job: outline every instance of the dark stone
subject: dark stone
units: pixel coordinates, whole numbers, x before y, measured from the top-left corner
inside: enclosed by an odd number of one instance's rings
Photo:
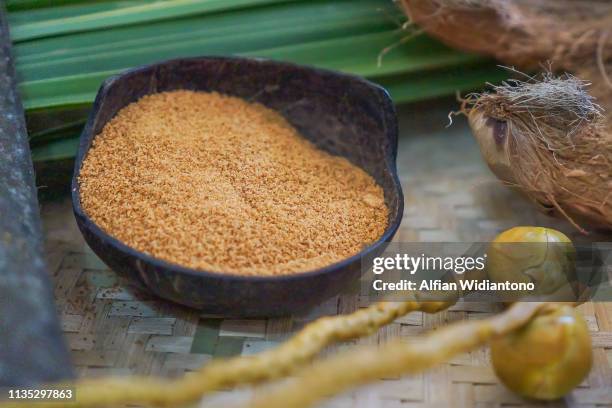
[[[0,4],[0,386],[28,386],[72,378],[72,371],[56,314],[51,283],[43,256],[43,246],[37,195],[22,105],[16,90],[16,84],[11,57],[11,44],[4,10]]]

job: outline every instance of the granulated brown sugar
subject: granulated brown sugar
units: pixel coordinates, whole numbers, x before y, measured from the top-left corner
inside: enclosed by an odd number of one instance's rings
[[[175,91],[147,96],[121,110],[104,128],[96,138],[83,164],[79,178],[82,206],[93,221],[108,233],[130,246],[160,259],[197,269],[246,275],[279,275],[311,270],[334,263],[357,253],[366,245],[378,239],[386,229],[388,212],[382,190],[368,174],[345,159],[321,151],[305,139],[279,114],[261,105],[221,94],[186,91]]]

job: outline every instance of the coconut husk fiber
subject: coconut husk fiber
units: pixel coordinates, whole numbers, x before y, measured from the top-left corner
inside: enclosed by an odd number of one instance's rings
[[[519,188],[543,209],[564,217],[584,233],[589,228],[612,229],[612,79],[612,1],[606,0],[401,0],[410,21],[450,46],[495,57],[504,64],[532,72],[538,70],[544,73],[530,77],[512,69],[512,79],[484,93],[471,95],[464,101],[463,107],[487,164],[502,181]]]

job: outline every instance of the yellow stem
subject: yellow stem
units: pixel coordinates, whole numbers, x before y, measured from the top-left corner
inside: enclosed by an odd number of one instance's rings
[[[321,318],[308,325],[288,341],[274,349],[256,355],[215,360],[193,373],[180,379],[174,380],[146,377],[84,379],[75,381],[76,401],[70,402],[45,402],[37,403],[37,408],[66,407],[84,407],[119,406],[129,404],[136,404],[159,407],[174,407],[199,400],[205,395],[214,391],[243,384],[251,384],[275,379],[285,376],[311,360],[325,347],[337,341],[343,341],[372,334],[381,327],[410,312],[419,310],[428,313],[434,313],[447,308],[456,302],[458,294],[451,294],[446,301],[428,301],[415,292],[414,300],[394,303],[388,302],[378,303],[348,315],[343,315]],[[22,404],[0,403],[0,408],[21,408]]]
[[[372,346],[357,348],[315,363],[299,372],[297,378],[291,382],[253,401],[252,408],[302,408],[309,407],[325,398],[339,393],[353,387],[384,378],[419,372],[445,361],[459,353],[468,351],[485,344],[495,337],[504,335],[526,325],[539,313],[548,308],[554,308],[559,306],[551,303],[517,303],[503,313],[482,321],[458,322],[418,337],[413,342],[407,343],[397,340],[390,342],[382,347]]]

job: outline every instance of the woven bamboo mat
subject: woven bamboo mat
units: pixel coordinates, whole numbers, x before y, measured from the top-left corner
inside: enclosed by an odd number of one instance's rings
[[[109,270],[87,247],[79,234],[72,216],[69,199],[43,204],[43,218],[47,237],[48,257],[55,284],[55,293],[63,324],[63,329],[79,374],[85,376],[143,374],[178,376],[195,369],[215,357],[250,354],[273,347],[309,322],[320,316],[351,312],[366,305],[357,293],[347,293],[331,299],[306,315],[283,318],[250,320],[220,319],[156,299],[136,290]],[[412,241],[487,241],[501,230],[518,225],[538,225],[555,227],[582,241],[568,224],[539,214],[520,196],[499,185],[483,164],[465,123],[460,120],[449,129],[445,129],[446,115],[453,106],[445,101],[406,107],[401,110],[401,134],[398,162],[406,200],[405,218],[395,240]],[[589,303],[580,307],[588,322],[594,343],[594,365],[589,378],[563,401],[546,404],[523,400],[501,386],[490,367],[487,349],[482,349],[456,357],[448,363],[420,375],[382,380],[376,384],[358,389],[327,402],[326,407],[501,407],[561,406],[590,407],[612,406],[612,303]],[[458,320],[482,319],[500,310],[491,304],[462,304],[435,315],[413,313],[380,330],[377,334],[357,342],[372,344],[381,343],[392,337],[409,337]],[[251,390],[221,392],[205,405],[218,405],[248,400]],[[591,235],[588,239],[609,241],[612,236]],[[345,345],[331,347],[326,353],[334,353]]]

